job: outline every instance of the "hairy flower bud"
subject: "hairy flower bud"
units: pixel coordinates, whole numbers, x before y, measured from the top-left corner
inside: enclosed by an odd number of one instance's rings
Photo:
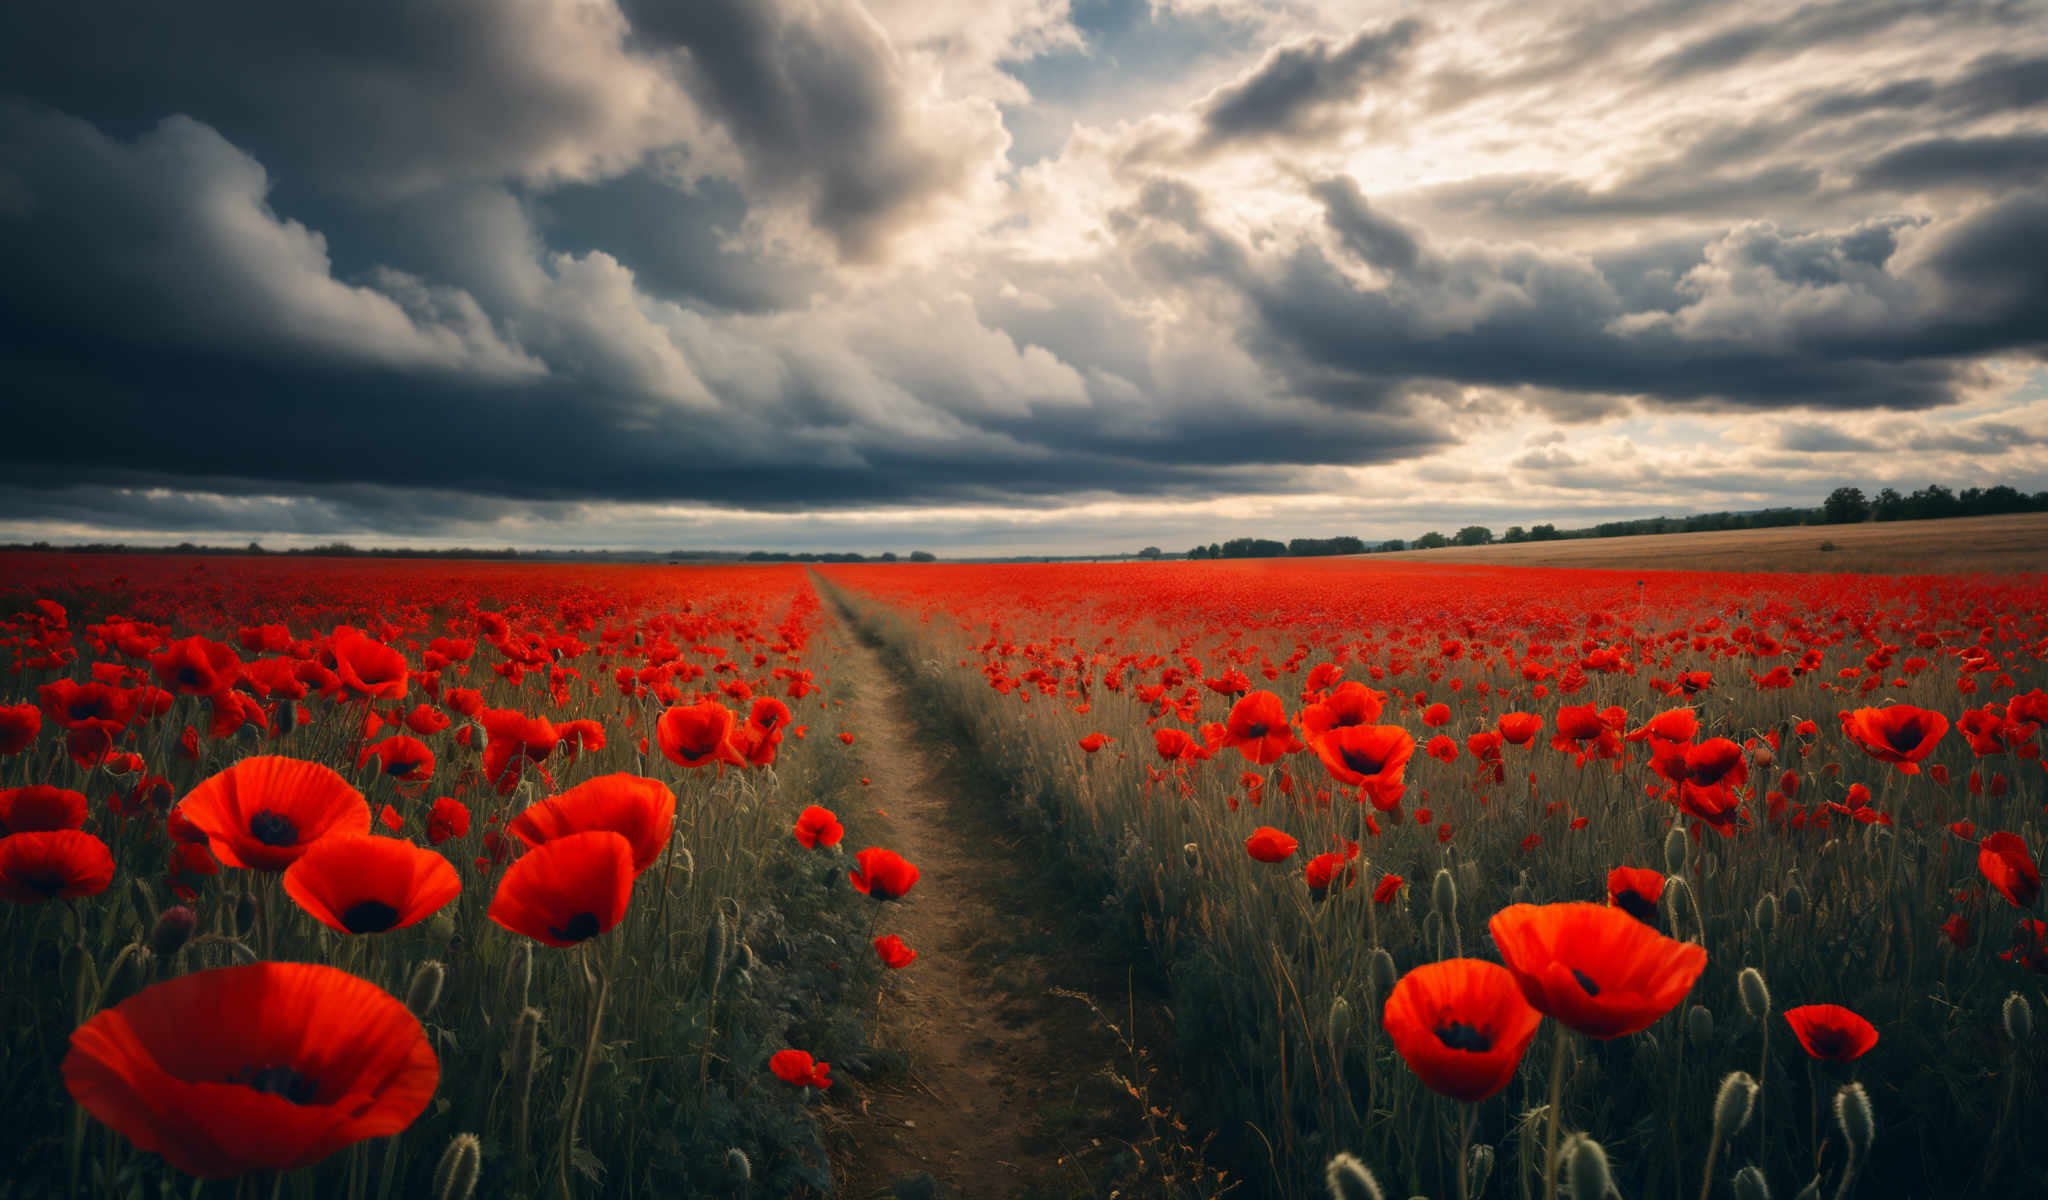
[[[1325,1179],[1332,1200],[1384,1200],[1384,1195],[1375,1176],[1363,1163],[1347,1153],[1339,1153],[1326,1164]]]
[[[424,1020],[438,1002],[445,978],[445,967],[438,961],[430,959],[422,962],[415,970],[405,1000],[406,1006],[416,1019]]]
[[[1689,858],[1689,844],[1685,833],[1682,828],[1675,827],[1667,834],[1663,851],[1667,874],[1675,876],[1684,874]]]
[[[1837,1092],[1834,1103],[1837,1121],[1856,1158],[1860,1159],[1866,1154],[1874,1139],[1874,1118],[1868,1095],[1860,1083],[1850,1082]]]
[[[1601,1144],[1583,1133],[1575,1133],[1559,1153],[1565,1156],[1564,1171],[1573,1200],[1604,1200],[1615,1192],[1608,1161]]]
[[[467,1200],[473,1193],[479,1178],[481,1161],[481,1147],[478,1137],[469,1133],[459,1133],[451,1140],[436,1168],[432,1187],[436,1200]]]
[[[1772,1011],[1772,1000],[1766,981],[1760,972],[1754,967],[1746,967],[1738,974],[1738,990],[1744,1009],[1752,1019],[1761,1022],[1766,1021]]]
[[[1703,1047],[1712,1042],[1714,1030],[1714,1020],[1711,1011],[1702,1005],[1695,1004],[1688,1008],[1685,1019],[1685,1026],[1687,1037],[1695,1047]]]
[[[1742,1071],[1733,1071],[1726,1075],[1718,1088],[1713,1109],[1713,1123],[1718,1136],[1730,1136],[1742,1129],[1749,1118],[1759,1086],[1750,1075]]]
[[[1754,1165],[1743,1167],[1732,1179],[1732,1189],[1736,1200],[1771,1200],[1766,1178],[1760,1168]]]
[[[2016,991],[2009,994],[2003,1003],[2001,1017],[2007,1038],[2014,1043],[2024,1043],[2030,1039],[2032,1030],[2032,1019],[2030,1003],[2023,995]]]
[[[163,910],[149,934],[149,947],[159,959],[169,960],[184,946],[196,929],[197,917],[193,910],[183,905],[175,905]]]

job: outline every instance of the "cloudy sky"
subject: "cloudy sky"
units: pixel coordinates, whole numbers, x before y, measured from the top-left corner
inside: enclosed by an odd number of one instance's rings
[[[344,6],[229,0],[12,5],[0,25],[0,538],[175,540],[1078,552],[1270,535],[1412,536],[1421,530],[1812,503],[1834,485],[2048,484],[2048,3],[2014,0],[1368,2],[1364,0],[364,0]]]

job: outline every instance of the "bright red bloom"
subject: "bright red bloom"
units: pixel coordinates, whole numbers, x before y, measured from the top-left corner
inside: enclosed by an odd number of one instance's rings
[[[918,869],[893,851],[871,847],[856,854],[857,867],[848,873],[856,890],[874,899],[884,901],[900,899],[919,879]]]
[[[1298,841],[1281,830],[1261,825],[1246,840],[1245,844],[1248,855],[1259,862],[1276,863],[1284,861],[1293,855],[1298,848]]]
[[[1270,764],[1302,747],[1287,719],[1283,701],[1275,692],[1259,690],[1247,693],[1233,705],[1226,724],[1222,744],[1236,749],[1249,761],[1262,765]]]
[[[770,1057],[770,1069],[781,1081],[796,1087],[813,1086],[823,1091],[830,1089],[829,1063],[815,1061],[808,1052],[793,1050],[782,1050]]]
[[[1085,752],[1093,754],[1112,742],[1113,739],[1099,732],[1093,732],[1080,739],[1078,744]]]
[[[657,722],[657,737],[663,755],[680,766],[694,768],[717,761],[743,767],[745,761],[730,742],[736,719],[733,713],[715,700],[706,699],[694,705],[669,707]]]
[[[1406,764],[1415,750],[1415,740],[1403,727],[1390,725],[1359,725],[1336,727],[1316,737],[1311,744],[1330,775],[1340,783],[1364,787],[1377,807],[1388,811],[1398,804],[1405,787],[1403,777]]]
[[[1501,739],[1510,744],[1524,746],[1531,743],[1542,727],[1542,717],[1526,712],[1509,712],[1501,715],[1497,726]]]
[[[374,640],[358,631],[348,630],[336,637],[331,648],[334,672],[348,690],[362,697],[385,700],[402,698],[407,694],[409,670],[405,656],[397,650]]]
[[[553,838],[527,852],[504,873],[486,916],[505,928],[557,948],[568,948],[609,931],[624,917],[636,875],[631,842],[611,830],[594,830]]]
[[[1948,719],[1940,713],[1901,704],[1880,708],[1868,708],[1841,712],[1840,717],[1844,734],[1875,760],[1895,764],[1902,774],[1919,774],[1919,762],[1929,756],[1949,727]]]
[[[430,811],[427,824],[428,840],[437,846],[449,839],[464,836],[469,828],[471,819],[469,809],[460,802],[450,797],[443,797],[436,800]]]
[[[1627,867],[1612,868],[1607,877],[1609,904],[1646,923],[1653,923],[1661,896],[1667,881],[1664,875],[1652,869]]]
[[[1588,902],[1541,905],[1514,904],[1496,913],[1488,923],[1497,947],[1528,1001],[1542,1012],[1593,1038],[1608,1039],[1642,1031],[1681,1002],[1707,963],[1704,947],[1667,938],[1622,910]]]
[[[435,764],[434,754],[424,743],[410,736],[399,735],[387,738],[373,746],[367,747],[359,754],[357,765],[359,769],[373,758],[379,759],[381,773],[400,782],[423,782],[431,778]]]
[[[199,784],[176,807],[184,819],[206,834],[214,855],[227,866],[279,872],[295,861],[317,840],[330,834],[368,833],[371,813],[362,795],[333,770],[316,763],[278,756],[255,756],[242,760]]]
[[[70,679],[61,679],[38,687],[38,696],[41,710],[51,721],[69,730],[85,725],[102,727],[113,733],[125,727],[133,715],[138,696],[135,692],[96,682],[82,684]]]
[[[1167,727],[1154,729],[1155,750],[1161,758],[1171,761],[1199,759],[1206,756],[1206,749],[1183,729]]]
[[[1305,866],[1305,880],[1312,893],[1319,898],[1340,880],[1346,889],[1355,883],[1358,871],[1350,862],[1359,856],[1360,849],[1356,842],[1343,841],[1341,852],[1329,852],[1313,856]]]
[[[405,714],[404,724],[417,735],[428,736],[446,729],[451,722],[451,718],[445,713],[430,705],[421,703]]]
[[[502,796],[518,785],[523,761],[542,762],[552,753],[559,740],[553,723],[544,716],[529,716],[515,710],[483,709],[478,718],[487,735],[483,764],[484,773]]]
[[[1374,890],[1373,899],[1377,904],[1392,904],[1405,884],[1405,880],[1401,875],[1389,873],[1381,878]]]
[[[41,711],[32,705],[24,704],[11,706],[0,706],[0,755],[10,755],[20,753],[33,743],[39,733],[42,721]]]
[[[667,847],[674,827],[676,799],[670,787],[658,780],[620,772],[591,779],[558,795],[534,803],[511,820],[505,828],[529,847],[537,847],[549,841],[590,830],[607,830],[625,837],[632,847],[634,873],[645,871]]]
[[[1438,734],[1430,739],[1425,751],[1432,757],[1446,763],[1455,761],[1458,752],[1455,741],[1447,735]]]
[[[110,851],[100,839],[77,829],[19,832],[0,839],[0,899],[23,904],[96,895],[107,890],[115,869]]]
[[[1475,959],[1461,958],[1427,964],[1410,971],[1397,982],[1385,1002],[1382,1022],[1400,1056],[1428,1088],[1465,1103],[1479,1102],[1499,1092],[1513,1077],[1540,1024],[1541,1014],[1527,1002],[1511,973],[1499,965]]]
[[[171,644],[151,659],[151,665],[158,680],[168,689],[185,695],[210,695],[233,687],[239,675],[240,661],[232,647],[200,636],[193,636]]]
[[[322,838],[283,873],[283,888],[302,909],[326,926],[350,934],[378,933],[415,924],[441,909],[462,890],[454,867],[443,856],[397,838],[347,835]]]
[[[1792,1007],[1782,1014],[1806,1052],[1814,1058],[1842,1063],[1850,1062],[1870,1050],[1878,1040],[1878,1034],[1870,1022],[1849,1009],[1829,1004]]]
[[[82,829],[87,815],[87,799],[82,793],[46,785],[32,785],[0,791],[0,836],[26,832]]]
[[[837,845],[843,838],[844,830],[834,813],[820,806],[812,805],[801,811],[794,828],[794,835],[799,844],[808,849]]]
[[[873,946],[883,964],[890,969],[900,969],[916,959],[918,953],[906,945],[898,935],[888,935],[874,940]]]
[[[2021,837],[2009,832],[1995,832],[1985,837],[1980,844],[1978,867],[1984,878],[2016,907],[2030,907],[2040,893],[2041,885],[2039,872],[2033,857]]]
[[[1304,738],[1312,743],[1316,736],[1338,728],[1370,725],[1378,721],[1386,700],[1385,695],[1356,681],[1345,681],[1325,695],[1322,700],[1303,709],[1299,716]]]
[[[1431,728],[1439,727],[1449,722],[1451,713],[1448,705],[1441,702],[1430,704],[1423,712],[1421,718],[1424,725]]]
[[[195,972],[158,984],[95,1016],[74,1032],[61,1072],[76,1102],[144,1151],[161,1154],[176,1169],[202,1178],[223,1178],[253,1171],[288,1171],[310,1165],[357,1141],[399,1133],[415,1120],[431,1099],[439,1081],[439,1064],[419,1022],[400,1002],[369,982],[328,966],[269,962]]]
[[[1690,744],[1696,736],[1700,727],[1696,712],[1688,706],[1659,712],[1642,726],[1626,734],[1626,741],[1637,742],[1653,738],[1657,743]]]

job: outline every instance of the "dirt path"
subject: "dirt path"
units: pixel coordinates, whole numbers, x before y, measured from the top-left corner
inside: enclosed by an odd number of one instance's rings
[[[875,1044],[905,1052],[909,1072],[874,1081],[831,1112],[840,1196],[877,1196],[1061,1197],[1106,1195],[1136,1158],[1127,1145],[1144,1137],[1134,1100],[1102,1072],[1108,1066],[1131,1072],[1124,1050],[1079,1001],[1047,995],[1052,986],[1088,992],[1122,1019],[1126,996],[1123,977],[1105,978],[1107,965],[1073,953],[1071,933],[1030,874],[1030,853],[992,817],[992,801],[973,794],[974,782],[948,747],[923,736],[900,684],[875,651],[848,630],[835,674],[852,686],[853,723],[871,784],[860,827],[919,867],[922,876],[907,898],[882,908],[874,932],[901,935],[920,957],[886,978]]]

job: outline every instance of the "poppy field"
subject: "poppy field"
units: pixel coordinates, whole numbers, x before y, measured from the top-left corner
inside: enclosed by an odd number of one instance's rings
[[[2040,906],[2048,582],[2037,576],[1896,578],[1554,570],[1329,561],[826,569],[820,572],[1003,779],[1019,815],[1056,847],[1077,902],[1102,909],[1161,976],[1195,1118],[1252,1193],[1295,1196],[1953,1196],[2042,1194],[2039,1015],[2048,948]]]
[[[1862,577],[1547,570],[1347,560],[1090,565],[640,567],[21,554],[0,555],[0,1064],[17,1167],[0,1196],[576,1196],[832,1194],[836,1157],[821,1110],[855,1103],[876,1068],[865,1020],[920,953],[889,924],[898,903],[942,903],[913,862],[860,836],[874,804],[833,662],[848,637],[868,639],[958,742],[1040,858],[1050,902],[1087,915],[1171,1012],[1176,1087],[1203,1158],[1144,1178],[1148,1194],[1376,1197],[1990,1196],[2042,1194],[2039,1016],[2048,952],[2040,905],[2048,581],[2036,576]]]

